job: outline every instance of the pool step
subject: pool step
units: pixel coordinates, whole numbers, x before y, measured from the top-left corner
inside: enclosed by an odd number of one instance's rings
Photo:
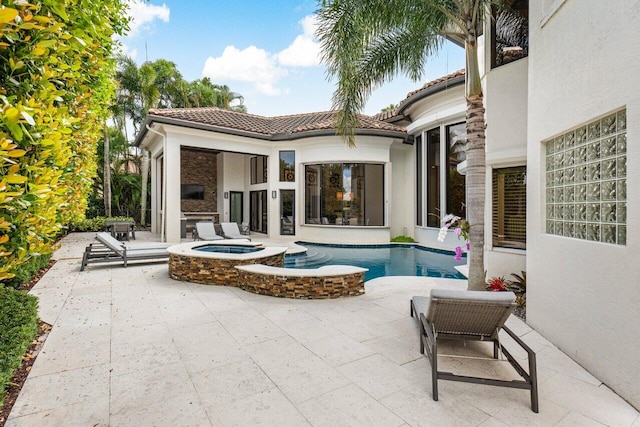
[[[333,259],[333,255],[323,252],[319,252],[316,250],[311,250],[306,253],[307,254],[302,256],[286,257],[285,259],[284,266],[288,268],[312,268],[323,265],[332,260]]]

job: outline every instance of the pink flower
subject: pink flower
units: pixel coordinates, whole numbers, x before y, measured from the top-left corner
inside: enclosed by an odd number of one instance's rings
[[[470,251],[470,244],[468,241],[466,244],[466,248],[467,252]]]
[[[460,236],[461,232],[462,234],[462,229],[460,228],[456,228],[454,231],[454,235],[459,236]]]
[[[455,254],[454,259],[458,262],[460,262],[462,260],[462,256],[463,252],[461,247],[459,246],[458,245],[455,249]]]

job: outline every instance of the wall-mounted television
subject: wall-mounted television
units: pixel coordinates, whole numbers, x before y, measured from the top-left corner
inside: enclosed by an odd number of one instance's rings
[[[204,186],[200,185],[182,184],[181,187],[181,199],[187,199],[204,200]]]

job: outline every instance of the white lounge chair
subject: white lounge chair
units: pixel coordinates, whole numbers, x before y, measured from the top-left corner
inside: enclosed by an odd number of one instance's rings
[[[214,240],[223,240],[224,238],[216,233],[215,228],[213,222],[208,221],[196,222],[196,229],[194,232],[194,240],[205,240],[209,241]]]
[[[224,235],[224,238],[229,239],[245,239],[252,240],[247,235],[242,235],[238,226],[236,222],[229,222],[225,223],[221,223],[222,230]]]
[[[97,234],[95,238],[99,243],[93,243],[88,245],[85,249],[80,270],[83,271],[89,263],[99,263],[119,261],[123,262],[125,268],[129,261],[136,261],[140,260],[153,261],[157,261],[166,260],[169,256],[167,249],[170,244],[159,244],[155,246],[134,247],[134,248],[127,247],[108,233],[102,232]]]
[[[426,350],[431,366],[432,384],[432,396],[434,401],[438,401],[438,380],[447,380],[531,390],[531,411],[538,413],[538,400],[536,355],[523,341],[504,324],[515,307],[515,294],[511,292],[469,291],[433,289],[429,297],[413,297],[411,301],[411,315],[419,319],[420,335],[420,350],[423,355]],[[438,370],[438,342],[444,339],[472,340],[493,342],[493,358],[497,360],[499,349],[523,380],[509,381],[490,378],[464,376]],[[528,355],[528,373],[500,342],[498,332],[503,329]]]

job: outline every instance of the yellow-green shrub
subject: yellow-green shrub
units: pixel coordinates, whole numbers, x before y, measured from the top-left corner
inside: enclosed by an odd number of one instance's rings
[[[88,191],[96,171],[95,150],[108,114],[107,108],[114,91],[113,34],[121,34],[126,28],[124,0],[43,0],[30,3],[24,1],[0,0],[0,282],[13,277],[18,268],[30,258],[53,252],[56,238],[71,220],[83,218]]]

